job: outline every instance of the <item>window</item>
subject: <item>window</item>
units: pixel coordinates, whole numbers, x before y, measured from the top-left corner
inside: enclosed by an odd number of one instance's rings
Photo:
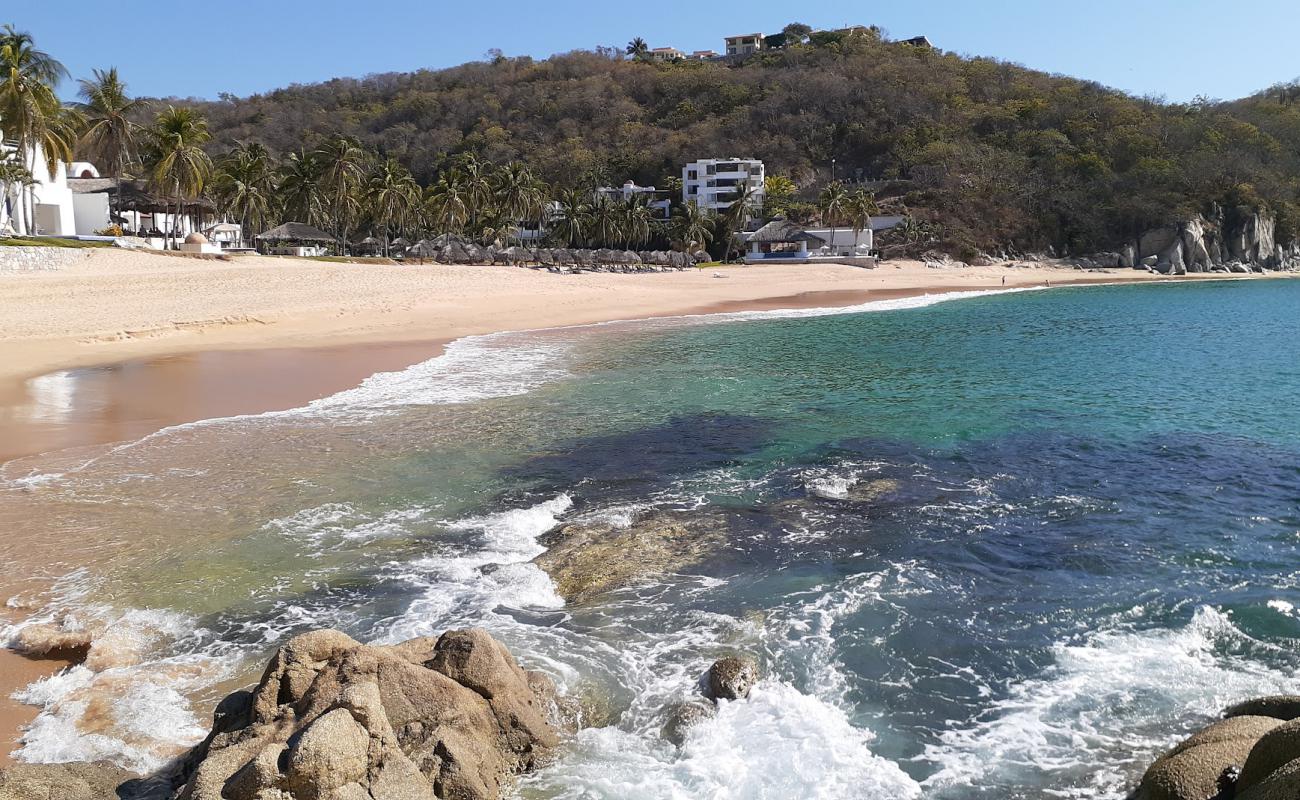
[[[688,180],[696,180],[698,177],[698,172],[694,169],[690,169],[687,173]]]
[[[706,174],[711,175],[715,175],[717,170],[716,165],[708,165],[706,168]]]

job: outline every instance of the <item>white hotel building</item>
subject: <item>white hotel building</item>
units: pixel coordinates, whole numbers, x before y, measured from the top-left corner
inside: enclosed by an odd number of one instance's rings
[[[682,171],[682,198],[685,203],[695,202],[702,210],[717,213],[729,208],[747,186],[750,191],[748,204],[751,210],[751,217],[756,216],[763,206],[765,196],[764,183],[765,175],[763,162],[756,159],[729,158],[725,159],[703,159],[687,164]]]

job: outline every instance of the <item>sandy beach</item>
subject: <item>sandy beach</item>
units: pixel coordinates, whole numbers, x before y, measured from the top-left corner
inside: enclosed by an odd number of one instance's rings
[[[934,269],[919,262],[888,262],[873,270],[838,265],[732,266],[669,273],[561,275],[513,267],[350,264],[244,256],[227,261],[191,259],[115,250],[96,250],[59,272],[0,274],[0,464],[27,456],[137,438],[166,426],[199,419],[293,407],[353,386],[375,372],[399,369],[435,356],[445,343],[465,335],[670,315],[801,307],[838,307],[919,294],[1035,286],[1162,280],[1161,276],[1127,270],[1085,272],[1045,265]],[[0,730],[10,732],[31,719],[36,710],[18,705],[8,695],[63,662],[30,660],[0,651]],[[0,765],[10,748],[0,746]]]

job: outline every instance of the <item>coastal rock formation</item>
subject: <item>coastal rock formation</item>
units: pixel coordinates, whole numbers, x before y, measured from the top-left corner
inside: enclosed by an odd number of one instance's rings
[[[135,776],[109,762],[90,763],[46,764],[19,764],[0,771],[0,800],[106,800],[119,797],[119,787]]]
[[[555,687],[543,674],[522,670],[504,647],[483,630],[468,629],[390,646],[364,646],[338,631],[323,630],[295,637],[278,651],[255,690],[232,694],[218,707],[210,736],[190,754],[183,769],[179,800],[360,800],[364,798],[488,800],[497,797],[511,776],[539,766],[559,740],[550,720],[556,709]]]
[[[648,516],[625,527],[608,522],[589,522],[564,525],[541,539],[547,550],[533,561],[549,574],[559,594],[569,602],[580,602],[607,591],[629,585],[646,576],[676,571],[698,563],[726,542],[725,520],[709,516],[660,513]]]
[[[715,712],[715,706],[702,702],[683,702],[669,707],[665,715],[665,720],[660,731],[662,737],[667,741],[679,747],[684,743],[689,730],[695,726],[711,718]]]
[[[1293,800],[1300,797],[1300,696],[1273,696],[1241,703],[1224,710],[1226,718],[1203,729],[1161,756],[1145,773],[1131,800]]]
[[[1294,247],[1281,247],[1276,240],[1276,222],[1272,216],[1249,208],[1237,208],[1228,213],[1216,207],[1206,216],[1199,215],[1180,224],[1148,230],[1116,254],[1103,254],[1107,263],[1117,254],[1116,265],[1137,268],[1151,267],[1158,272],[1173,275],[1209,272],[1241,272],[1300,269],[1300,250]]]
[[[709,669],[704,678],[704,688],[706,697],[715,701],[723,699],[730,700],[747,699],[753,686],[758,680],[758,669],[755,662],[747,658],[727,657],[716,661]]]

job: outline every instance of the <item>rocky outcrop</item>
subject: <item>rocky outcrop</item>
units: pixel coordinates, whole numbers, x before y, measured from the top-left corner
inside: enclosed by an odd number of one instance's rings
[[[210,737],[192,752],[183,769],[179,800],[364,800],[368,798],[453,798],[471,800],[496,799],[512,776],[540,765],[559,740],[550,720],[555,712],[555,688],[543,674],[522,670],[503,646],[482,630],[470,629],[388,646],[365,646],[336,631],[318,631],[294,638],[277,653],[255,690],[232,694],[218,707]]]
[[[1293,800],[1300,797],[1300,696],[1273,696],[1241,703],[1224,710],[1226,718],[1203,729],[1161,756],[1145,773],[1131,800]]]
[[[1199,215],[1183,223],[1149,230],[1120,250],[1118,266],[1152,269],[1161,273],[1175,275],[1210,272],[1245,272],[1286,269],[1300,269],[1300,245],[1279,246],[1275,236],[1276,225],[1273,216],[1247,208],[1237,208],[1230,215],[1217,207],[1207,216]],[[1109,262],[1112,254],[1103,254]]]
[[[0,800],[109,800],[126,794],[119,794],[119,787],[135,778],[132,774],[108,762],[91,763],[47,764],[19,764],[0,771]]]
[[[713,701],[724,700],[736,700],[747,699],[753,686],[758,680],[758,668],[755,662],[747,658],[728,657],[715,661],[706,674],[704,680],[704,695]]]
[[[725,519],[705,515],[656,513],[623,526],[607,522],[574,523],[562,526],[542,539],[548,550],[535,559],[535,563],[549,574],[559,594],[570,602],[580,602],[605,592],[632,584],[647,576],[672,572],[697,564],[727,541]]]

